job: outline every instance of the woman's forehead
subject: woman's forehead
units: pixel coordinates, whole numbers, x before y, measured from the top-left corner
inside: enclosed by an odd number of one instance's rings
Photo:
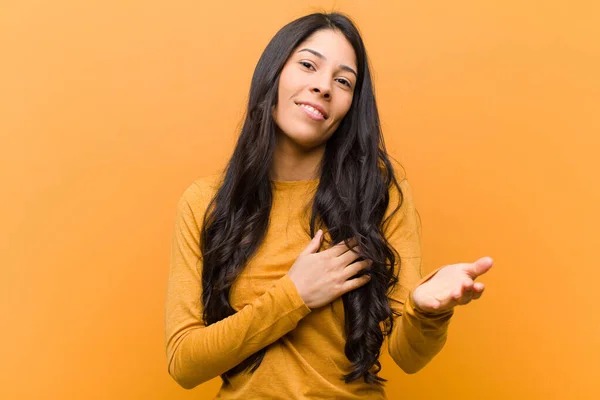
[[[341,32],[329,29],[321,30],[314,33],[301,43],[294,50],[294,54],[301,52],[309,52],[325,61],[330,61],[356,67],[356,55],[354,49],[349,41]]]

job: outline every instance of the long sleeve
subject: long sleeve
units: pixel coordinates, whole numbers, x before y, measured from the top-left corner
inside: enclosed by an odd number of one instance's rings
[[[448,327],[453,314],[453,310],[435,316],[426,314],[417,309],[412,297],[414,289],[434,276],[440,268],[433,271],[426,276],[423,275],[420,244],[421,228],[414,202],[411,187],[406,179],[402,179],[399,183],[403,196],[402,206],[388,222],[385,233],[387,238],[400,255],[400,267],[399,281],[393,291],[389,294],[390,306],[402,314],[395,317],[393,330],[388,338],[388,351],[393,360],[407,373],[415,373],[424,367],[443,347],[446,341]],[[391,191],[390,206],[392,210],[397,206],[399,198],[398,190],[394,188]]]
[[[296,327],[297,323],[311,311],[304,303],[288,274],[277,280],[271,288],[235,314],[208,326],[202,321],[203,307],[201,302],[202,290],[201,278],[202,268],[202,261],[199,245],[200,226],[208,200],[208,186],[200,185],[197,181],[185,191],[178,204],[172,242],[171,259],[167,290],[165,313],[165,341],[169,373],[183,388],[190,389],[227,371],[257,351],[272,343]]]

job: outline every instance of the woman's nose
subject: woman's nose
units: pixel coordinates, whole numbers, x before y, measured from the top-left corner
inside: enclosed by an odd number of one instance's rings
[[[320,86],[321,87],[314,87],[310,90],[314,93],[317,93],[322,95],[325,99],[329,99],[331,96],[330,90],[331,89]]]
[[[314,79],[311,85],[312,85],[311,92],[319,94],[326,99],[331,99],[331,83],[330,81],[331,77],[326,73],[321,74],[315,74],[313,78]]]

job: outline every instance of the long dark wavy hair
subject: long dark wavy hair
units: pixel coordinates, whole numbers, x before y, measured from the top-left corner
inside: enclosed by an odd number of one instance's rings
[[[328,139],[320,168],[320,179],[312,204],[310,224],[306,231],[312,238],[319,226],[330,234],[331,244],[356,238],[360,248],[360,258],[374,261],[368,272],[372,278],[368,284],[342,295],[345,319],[345,354],[353,366],[352,372],[340,377],[347,383],[363,377],[365,382],[380,385],[387,380],[378,376],[381,366],[378,360],[385,335],[389,335],[393,327],[392,312],[387,295],[398,280],[394,266],[399,256],[384,236],[385,215],[390,199],[389,190],[394,184],[400,195],[400,202],[392,214],[400,208],[403,197],[384,145],[367,56],[362,39],[356,27],[348,17],[339,13],[315,13],[300,18],[288,24],[276,33],[260,57],[252,78],[245,120],[232,156],[224,172],[223,182],[210,202],[204,217],[200,245],[203,257],[202,288],[203,319],[207,326],[236,313],[229,302],[229,295],[232,284],[261,244],[266,234],[273,198],[270,174],[276,142],[276,126],[272,116],[272,107],[277,104],[280,73],[293,50],[316,31],[330,29],[341,32],[353,47],[357,58],[358,76],[351,106],[335,133]],[[220,376],[227,385],[229,378],[247,369],[253,372],[258,368],[266,352],[265,347]]]

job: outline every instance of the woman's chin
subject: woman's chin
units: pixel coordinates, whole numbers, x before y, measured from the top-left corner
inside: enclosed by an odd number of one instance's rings
[[[294,132],[293,134],[285,133],[280,131],[281,137],[286,142],[290,145],[300,148],[306,151],[312,150],[316,147],[318,147],[324,143],[322,136],[317,135],[313,132]]]
[[[295,138],[292,140],[296,146],[305,151],[310,151],[314,150],[324,144],[321,138],[309,137],[302,137],[298,138]]]

